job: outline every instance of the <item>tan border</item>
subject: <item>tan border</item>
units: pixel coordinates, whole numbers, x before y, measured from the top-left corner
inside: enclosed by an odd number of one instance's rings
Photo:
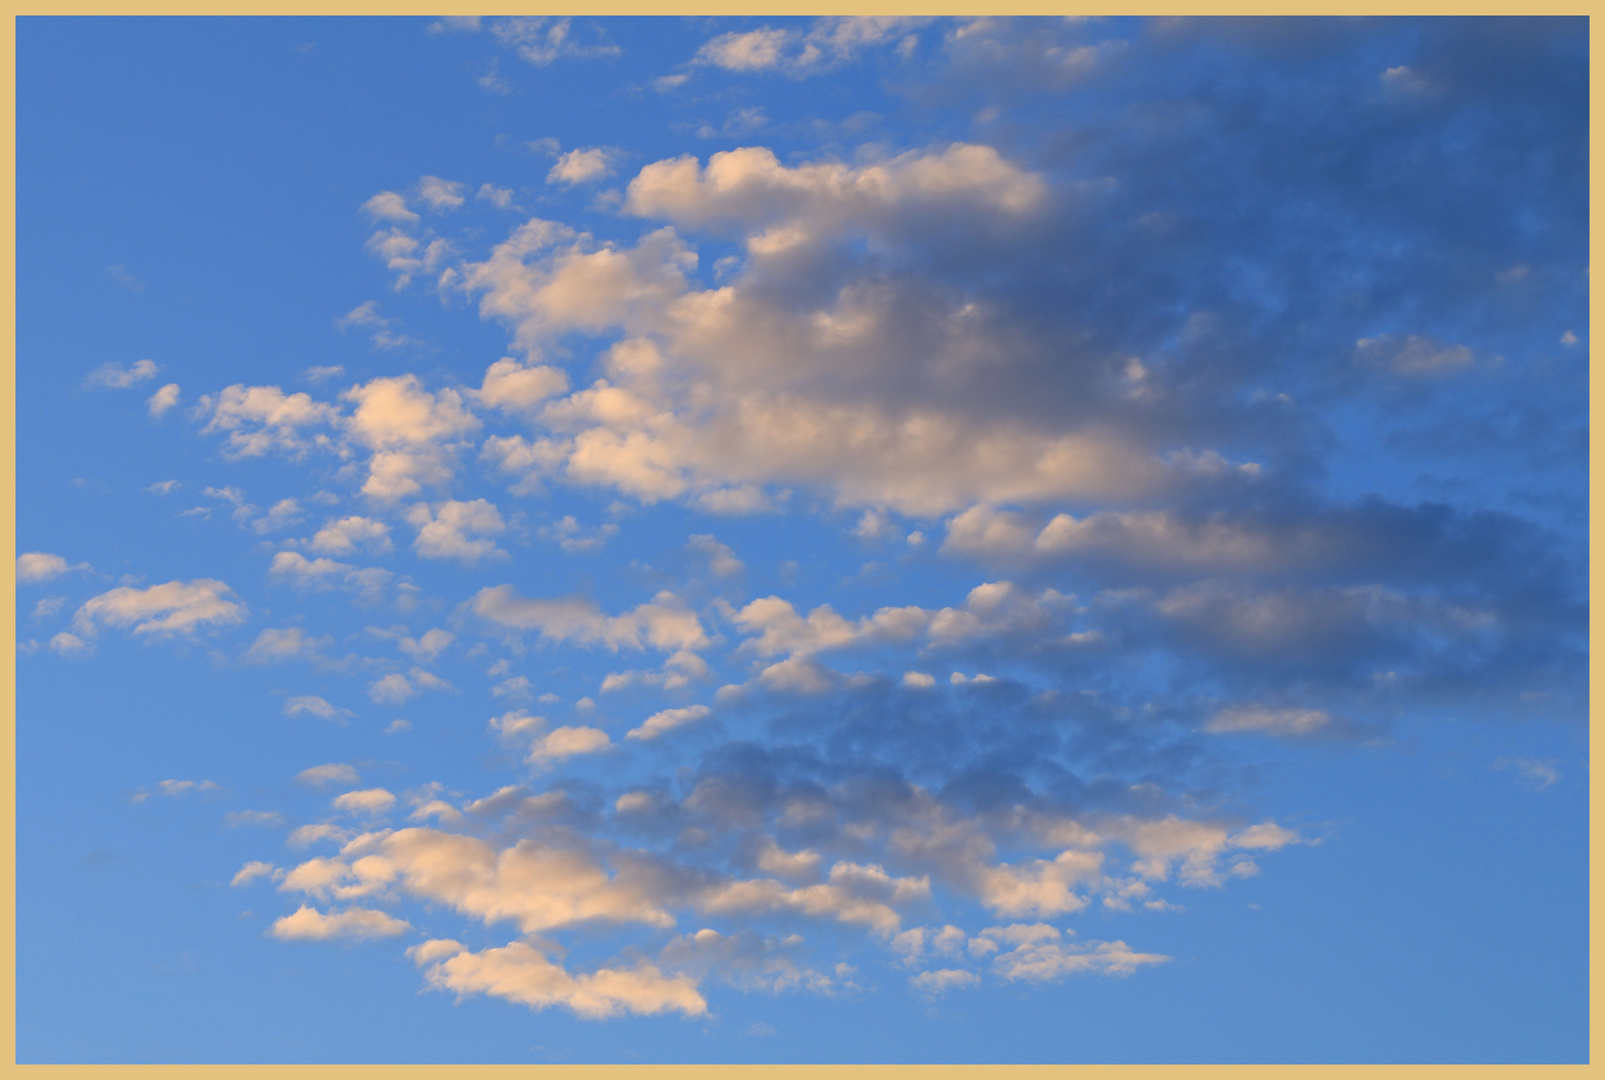
[[[14,617],[0,618],[0,775],[11,778],[0,804],[0,968],[11,975],[0,986],[0,1060],[10,1067],[53,1074],[114,1071],[122,1075],[160,1077],[176,1074],[236,1077],[295,1070],[297,1076],[441,1076],[461,1070],[592,1080],[605,1076],[650,1073],[679,1080],[746,1075],[920,1077],[980,1076],[1000,1067],[1017,1076],[1098,1077],[1166,1076],[1179,1071],[1226,1080],[1246,1073],[1307,1076],[1356,1071],[1480,1077],[1587,1071],[1590,1065],[1300,1065],[924,1065],[208,1065],[16,1066],[15,1012],[16,760],[16,627]],[[576,7],[476,8],[459,0],[358,0],[340,5],[234,0],[186,3],[127,0],[67,5],[46,0],[12,1],[0,18],[0,244],[0,408],[0,513],[3,517],[0,556],[14,568],[16,555],[16,26],[17,15],[307,15],[576,14]],[[1380,2],[1292,5],[1253,0],[1224,7],[1206,0],[1171,2],[1146,6],[1111,3],[1094,10],[1107,15],[1333,14],[1389,15],[1511,14],[1510,4],[1427,1],[1405,6]],[[654,14],[809,16],[836,14],[975,15],[979,6],[897,0],[839,8],[773,2],[761,5],[710,0],[686,7],[638,0],[587,6],[580,14],[600,16]],[[1590,772],[1590,1061],[1597,1061],[1602,1005],[1593,987],[1605,950],[1593,929],[1593,904],[1605,883],[1601,868],[1601,803],[1593,791]],[[1605,519],[1595,484],[1605,444],[1590,427],[1590,535]],[[1605,77],[1590,65],[1590,144],[1598,143],[1605,110]],[[1551,2],[1518,14],[1593,16],[1605,3]],[[1605,625],[1599,577],[1590,544],[1590,638]],[[1590,662],[1590,744],[1605,730],[1600,718],[1605,698]],[[1022,3],[989,14],[1065,14],[1068,4]],[[1590,250],[1597,250],[1605,236],[1605,226],[1593,212],[1595,179],[1590,173]],[[1605,19],[1590,18],[1590,58],[1605,49]],[[0,591],[6,610],[15,613],[16,578],[0,575]],[[1605,390],[1594,377],[1590,351],[1590,409],[1605,400]],[[1599,323],[1599,305],[1590,291],[1590,327]]]

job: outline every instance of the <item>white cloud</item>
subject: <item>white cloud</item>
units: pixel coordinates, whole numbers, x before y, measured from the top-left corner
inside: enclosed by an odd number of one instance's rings
[[[611,747],[612,743],[606,732],[596,728],[581,726],[563,726],[555,729],[535,741],[531,748],[527,759],[531,764],[544,765],[553,764],[575,756],[603,751]]]
[[[315,659],[320,649],[333,643],[330,637],[312,638],[300,627],[283,628],[264,628],[242,658],[249,663],[260,663],[296,659]]]
[[[714,536],[707,534],[693,535],[689,538],[688,547],[706,556],[709,562],[709,568],[716,577],[727,577],[741,573],[745,568],[745,564],[738,558],[730,547],[717,541]]]
[[[329,365],[327,366],[315,366],[307,368],[302,374],[306,380],[315,384],[342,377],[345,370],[343,365]]]
[[[18,555],[16,565],[16,576],[19,582],[35,583],[49,581],[74,569],[90,569],[87,564],[70,565],[62,556],[41,552],[30,552]]]
[[[498,209],[508,209],[511,205],[514,194],[511,189],[497,187],[489,183],[481,184],[475,198],[489,203]]]
[[[1533,785],[1535,790],[1540,791],[1546,790],[1561,780],[1561,775],[1557,768],[1558,761],[1551,759],[1535,759],[1502,757],[1494,761],[1490,767],[1496,770],[1513,769],[1521,779]]]
[[[476,616],[508,628],[539,631],[544,638],[555,641],[574,641],[581,644],[604,644],[614,651],[624,647],[639,650],[650,647],[667,652],[697,649],[709,642],[697,617],[672,593],[660,592],[653,600],[617,617],[605,615],[591,602],[581,598],[533,599],[520,596],[510,584],[481,589],[468,603]]]
[[[1134,952],[1122,941],[1077,944],[1061,941],[1059,932],[1051,927],[1039,924],[1031,927],[1017,925],[1004,928],[989,928],[981,932],[988,938],[1014,943],[1016,948],[998,954],[993,961],[993,971],[1005,979],[1041,982],[1055,981],[1071,974],[1131,975],[1139,966],[1163,963],[1172,958],[1167,956]]]
[[[397,936],[411,929],[410,924],[380,911],[360,908],[352,908],[332,914],[324,914],[304,904],[294,912],[275,921],[270,928],[271,935],[283,941],[319,941],[340,938],[364,939]]]
[[[668,709],[655,713],[640,725],[626,734],[626,738],[640,740],[652,740],[668,732],[708,717],[710,713],[708,706],[694,705],[689,707]]]
[[[263,877],[271,877],[276,869],[272,864],[259,861],[249,861],[241,868],[232,879],[230,883],[232,887],[241,887]]]
[[[147,403],[149,414],[154,417],[160,417],[180,401],[180,386],[175,383],[170,383],[161,387],[147,399]]]
[[[425,175],[421,177],[418,186],[419,197],[435,212],[441,212],[458,209],[464,204],[463,191],[467,188],[464,183],[445,180],[434,176]]]
[[[340,859],[311,860],[286,877],[283,888],[308,892],[316,896],[377,894],[389,886],[423,900],[445,904],[486,923],[513,920],[524,934],[532,934],[586,922],[639,923],[664,929],[674,922],[653,896],[656,878],[635,870],[612,877],[584,850],[545,846],[527,839],[500,850],[475,837],[424,828],[365,834],[346,845]]]
[[[314,535],[308,543],[311,550],[322,555],[349,555],[361,550],[376,553],[388,552],[391,548],[390,527],[382,521],[357,515],[352,515],[329,522]]]
[[[390,792],[381,788],[349,791],[335,798],[331,805],[337,810],[345,812],[371,816],[384,813],[396,803],[396,797]]]
[[[84,385],[89,388],[98,389],[127,389],[153,378],[159,369],[158,365],[148,359],[142,359],[131,365],[125,366],[111,361],[93,370],[84,380]]]
[[[291,696],[286,702],[283,710],[285,715],[291,717],[303,715],[313,715],[328,720],[344,723],[346,718],[355,715],[349,710],[338,707],[320,697],[312,695]]]
[[[455,640],[455,635],[441,628],[432,628],[416,639],[409,637],[404,638],[398,645],[399,650],[422,662],[431,662]]]
[[[490,537],[502,534],[507,529],[498,509],[485,499],[476,499],[469,502],[450,500],[437,504],[432,510],[427,504],[417,503],[407,511],[406,520],[419,530],[413,548],[421,557],[436,559],[453,559],[470,566],[488,558],[505,558],[506,554]]]
[[[311,767],[297,774],[295,778],[297,782],[316,787],[321,787],[331,784],[357,784],[360,780],[359,774],[350,764],[334,763]]]
[[[572,975],[528,943],[516,942],[477,953],[459,948],[426,970],[428,984],[460,994],[485,993],[539,1009],[560,1005],[587,1019],[601,1019],[625,1014],[646,1015],[679,1012],[691,1017],[707,1015],[706,1003],[691,979],[683,976],[668,977],[648,963],[632,968],[604,968],[588,974]],[[414,956],[421,965],[434,961],[448,950],[427,951],[428,942]]]
[[[619,55],[621,49],[602,40],[588,46],[577,41],[571,36],[571,20],[567,18],[529,17],[499,19],[490,25],[491,34],[501,43],[512,48],[520,58],[536,66],[544,66],[561,57],[582,58]]]
[[[573,516],[566,516],[536,531],[542,539],[555,540],[564,551],[572,554],[598,550],[612,537],[619,533],[617,524],[607,523],[589,530],[584,529]]]
[[[726,33],[703,44],[692,60],[692,65],[711,66],[738,73],[777,71],[795,77],[804,77],[828,70],[852,59],[864,49],[897,41],[928,20],[921,18],[883,17],[833,17],[816,19],[807,31],[765,27],[751,31]]]
[[[960,969],[941,969],[923,972],[910,978],[909,983],[919,992],[932,996],[937,996],[949,990],[970,988],[979,984],[980,978],[972,972]]]
[[[145,589],[123,587],[111,590],[86,601],[73,617],[73,629],[80,634],[93,637],[102,625],[130,628],[132,633],[158,635],[187,634],[205,626],[224,626],[242,622],[247,610],[244,603],[231,599],[232,590],[223,582],[212,579],[197,579],[190,582],[173,581]]]
[[[1383,368],[1404,376],[1423,377],[1445,374],[1468,367],[1475,360],[1471,350],[1463,345],[1446,345],[1426,335],[1389,335],[1360,339],[1355,346],[1355,358],[1364,365]]]
[[[244,810],[227,813],[224,818],[225,824],[230,827],[250,826],[276,828],[284,824],[283,815],[275,811]]]
[[[410,223],[419,221],[418,215],[407,208],[405,200],[401,195],[390,191],[380,191],[362,205],[361,210],[375,220]]]
[[[287,498],[275,502],[266,514],[252,521],[251,525],[254,531],[262,535],[288,527],[299,522],[304,514],[296,499]]]
[[[208,418],[202,434],[227,433],[224,456],[237,459],[264,455],[272,450],[298,456],[315,447],[333,448],[333,439],[327,434],[307,435],[306,429],[334,426],[339,420],[338,410],[332,405],[315,401],[304,392],[287,395],[277,386],[250,386],[236,384],[225,388],[215,396],[203,395],[196,406],[195,416]]]
[[[324,557],[308,560],[297,552],[282,551],[276,553],[269,567],[269,576],[290,583],[300,589],[320,589],[340,587],[357,594],[363,601],[376,602],[384,587],[393,575],[382,568],[359,568]]]
[[[1328,725],[1332,719],[1325,711],[1306,709],[1275,709],[1257,705],[1244,705],[1223,709],[1215,713],[1204,726],[1204,730],[1217,733],[1259,732],[1267,734],[1289,736],[1307,735]]]
[[[594,147],[573,150],[561,155],[546,177],[548,183],[558,183],[569,187],[612,175],[612,165],[616,152],[605,148]]]
[[[477,398],[483,405],[511,412],[527,411],[554,395],[565,392],[569,387],[568,375],[561,369],[545,365],[525,366],[513,357],[505,357],[488,366]]]
[[[414,374],[391,377],[380,377],[345,391],[342,397],[356,405],[346,425],[353,437],[373,451],[363,493],[386,502],[419,493],[424,486],[438,487],[450,482],[454,452],[464,438],[479,428],[479,421],[464,408],[461,395],[449,388],[431,394]]]

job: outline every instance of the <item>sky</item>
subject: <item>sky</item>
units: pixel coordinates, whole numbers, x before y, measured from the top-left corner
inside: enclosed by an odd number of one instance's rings
[[[1587,1060],[1587,22],[1580,19],[22,19],[17,31],[17,1042],[19,1062],[161,1062],[1577,1062]]]

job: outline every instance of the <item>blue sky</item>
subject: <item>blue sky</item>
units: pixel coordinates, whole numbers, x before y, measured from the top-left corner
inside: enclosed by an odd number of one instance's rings
[[[1586,23],[1581,20],[18,20],[18,1049],[20,1061],[1582,1061],[1586,1055]]]

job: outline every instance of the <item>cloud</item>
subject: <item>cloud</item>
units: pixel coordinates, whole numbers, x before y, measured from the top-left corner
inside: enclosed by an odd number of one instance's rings
[[[297,774],[295,778],[296,782],[315,787],[322,787],[330,784],[353,785],[361,781],[356,769],[347,764],[337,763],[311,767]]]
[[[290,873],[281,888],[338,896],[342,887],[375,894],[391,886],[419,899],[444,904],[488,924],[510,919],[525,935],[588,922],[636,923],[663,928],[674,922],[653,897],[657,880],[648,866],[621,854],[621,873],[611,877],[594,857],[583,851],[544,845],[527,839],[499,850],[481,839],[424,828],[412,828],[360,836],[346,845],[340,859],[308,862]]]
[[[335,798],[332,803],[335,809],[345,812],[370,816],[384,813],[395,804],[396,798],[390,791],[380,788],[347,792]]]
[[[450,683],[418,667],[414,667],[406,674],[395,672],[385,675],[370,685],[368,692],[370,698],[378,704],[400,704],[426,690],[450,691],[454,689]]]
[[[1355,344],[1355,359],[1364,365],[1382,368],[1403,376],[1424,377],[1446,374],[1470,366],[1474,358],[1471,350],[1463,345],[1445,345],[1429,337],[1417,335],[1385,335],[1375,338],[1362,338]]]
[[[711,534],[691,535],[687,547],[707,557],[710,571],[717,577],[727,577],[742,573],[745,569],[745,564],[738,558],[730,547],[717,541]]]
[[[91,569],[87,563],[74,565],[69,564],[63,557],[49,553],[39,552],[28,552],[17,556],[16,575],[18,582],[37,583],[49,581],[73,570],[86,570]]]
[[[426,175],[420,178],[418,185],[419,198],[429,205],[430,209],[438,213],[458,209],[464,204],[463,192],[467,186],[460,182],[448,181],[438,177]]]
[[[276,828],[284,824],[284,816],[275,811],[244,810],[232,812],[225,815],[224,820],[228,827],[250,826]]]
[[[308,541],[308,548],[321,555],[350,555],[360,551],[383,554],[391,549],[390,530],[387,524],[379,520],[358,515],[352,515],[336,520],[331,520]]]
[[[611,175],[616,152],[607,148],[595,147],[572,150],[562,155],[547,175],[547,182],[561,184],[569,187],[599,179]]]
[[[1214,714],[1205,725],[1205,731],[1221,733],[1252,732],[1289,736],[1307,735],[1328,725],[1332,719],[1325,711],[1308,709],[1273,709],[1255,705],[1246,705],[1224,709]]]
[[[286,716],[314,715],[324,719],[345,723],[345,718],[356,715],[349,710],[335,706],[321,697],[310,695],[291,696],[286,702],[283,711]]]
[[[271,935],[283,941],[321,941],[339,938],[367,939],[398,936],[411,929],[410,924],[380,911],[360,908],[351,908],[332,914],[325,914],[304,904],[294,912],[275,921],[270,928]]]
[[[481,423],[464,408],[462,396],[450,388],[435,393],[425,390],[415,374],[392,377],[380,377],[347,390],[341,397],[356,405],[347,425],[352,437],[372,450],[368,478],[361,491],[378,501],[389,502],[419,493],[424,486],[437,487],[447,484],[452,474],[453,455],[463,438],[478,429]]]
[[[498,209],[508,209],[511,205],[514,194],[511,189],[497,187],[489,183],[481,184],[476,194],[476,199],[487,202]]]
[[[1140,966],[1164,963],[1171,959],[1167,956],[1134,952],[1122,941],[1075,944],[1061,941],[1057,929],[1039,924],[1033,927],[1017,926],[983,929],[982,934],[989,938],[1015,944],[1016,948],[996,955],[991,965],[995,973],[1011,981],[1050,982],[1075,974],[1130,975]],[[1041,931],[1024,934],[1019,931]]]
[[[587,1019],[602,1019],[626,1014],[645,1015],[679,1012],[689,1016],[706,1016],[707,1004],[690,978],[665,976],[649,963],[631,969],[603,968],[588,974],[572,975],[531,945],[516,941],[507,946],[474,953],[465,949],[433,964],[425,973],[426,981],[433,987],[455,991],[459,996],[480,993],[501,997],[538,1010],[560,1005]],[[416,956],[422,965],[440,954],[425,951],[428,942]]]
[[[190,634],[203,627],[234,625],[244,620],[247,610],[243,602],[231,599],[233,592],[225,583],[212,579],[198,579],[188,582],[174,581],[144,589],[121,587],[91,598],[78,609],[73,620],[73,629],[81,635],[93,637],[102,625],[129,628],[132,633],[158,635]]]
[[[269,567],[269,576],[282,581],[286,581],[301,589],[322,589],[340,587],[357,594],[364,601],[375,602],[393,575],[382,568],[360,568],[324,557],[309,560],[294,551],[281,551],[276,553]]]
[[[1561,780],[1561,775],[1556,766],[1560,763],[1552,759],[1541,760],[1503,757],[1494,761],[1490,767],[1495,770],[1513,769],[1521,779],[1531,784],[1538,791],[1544,791]]]
[[[259,861],[249,861],[241,868],[231,880],[231,887],[240,887],[249,884],[262,877],[271,877],[276,869],[272,864]]]
[[[161,387],[147,399],[148,413],[153,417],[160,417],[180,401],[180,386],[175,383],[170,383]]]
[[[711,66],[738,73],[780,72],[795,78],[821,73],[854,59],[863,50],[895,41],[929,20],[922,18],[896,17],[832,17],[816,19],[807,31],[764,27],[757,30],[725,33],[703,44],[690,62],[695,66]]]
[[[981,978],[972,972],[959,969],[940,969],[923,972],[910,978],[910,985],[919,992],[933,997],[954,989],[969,989],[979,984]]]
[[[509,412],[520,412],[530,410],[543,401],[570,388],[567,374],[559,368],[543,365],[525,366],[513,357],[505,357],[489,366],[485,374],[478,398],[483,405]]]
[[[575,756],[599,752],[607,749],[613,744],[606,732],[596,728],[581,726],[563,726],[555,729],[535,741],[530,750],[528,760],[531,764],[544,765],[554,764]]]
[[[638,740],[653,740],[668,732],[706,718],[710,715],[709,707],[701,705],[694,705],[688,707],[663,710],[652,715],[639,726],[627,732],[626,738]]]
[[[524,598],[510,585],[482,588],[469,602],[470,610],[484,620],[510,629],[537,630],[545,639],[557,642],[573,641],[580,644],[605,644],[612,652],[626,647],[637,651],[650,647],[667,652],[697,649],[709,643],[700,621],[675,595],[662,591],[651,601],[619,616],[606,616],[591,601],[576,597],[549,599]]]
[[[476,499],[469,502],[449,500],[432,507],[422,503],[415,504],[407,511],[406,520],[419,530],[413,546],[415,551],[424,558],[456,560],[470,566],[488,558],[505,558],[507,554],[488,538],[505,532],[506,526],[497,508],[487,500]]]
[[[417,222],[419,218],[417,214],[407,208],[404,198],[395,192],[381,191],[366,201],[360,209],[376,221],[391,221],[407,223]]]
[[[543,67],[560,58],[585,58],[615,56],[622,52],[618,46],[603,41],[587,44],[580,43],[571,35],[571,20],[567,18],[519,17],[496,20],[488,25],[492,34],[500,43],[513,49],[520,58],[538,67]],[[603,33],[598,27],[594,32],[599,36]]]
[[[424,663],[431,662],[455,640],[455,635],[441,628],[431,628],[416,639],[409,637],[403,638],[397,647],[403,652]]]
[[[311,638],[300,626],[282,629],[265,628],[242,657],[248,663],[261,663],[297,659],[316,659],[319,651],[333,643],[331,637]]]
[[[143,359],[126,366],[113,362],[109,362],[98,367],[85,377],[83,385],[90,389],[127,389],[153,378],[159,369],[156,363],[148,359]]]
[[[202,434],[227,433],[224,455],[232,459],[257,457],[276,450],[296,457],[315,447],[332,448],[333,442],[329,434],[310,434],[306,429],[334,426],[339,420],[338,410],[326,403],[316,402],[306,393],[284,394],[278,386],[247,386],[237,384],[226,388],[215,395],[202,395],[195,409],[195,416],[208,419]]]

